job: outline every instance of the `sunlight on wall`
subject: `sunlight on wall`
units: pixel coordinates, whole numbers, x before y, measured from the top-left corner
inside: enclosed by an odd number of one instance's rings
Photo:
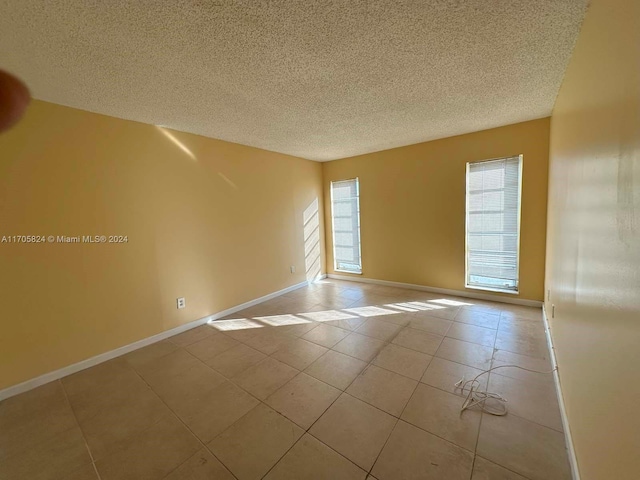
[[[319,218],[319,205],[318,200],[316,197],[313,202],[307,207],[303,213],[304,244],[305,252],[305,267],[306,277],[308,281],[314,281],[319,275],[321,270],[320,259],[320,241]]]
[[[175,145],[192,159],[198,161],[194,153],[171,133],[164,128],[160,126],[155,126],[159,131]]]

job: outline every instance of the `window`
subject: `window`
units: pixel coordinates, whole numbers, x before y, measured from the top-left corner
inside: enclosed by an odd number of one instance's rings
[[[334,263],[335,270],[344,272],[362,274],[360,239],[359,192],[359,182],[356,178],[342,181],[331,182],[331,195]]]
[[[522,155],[513,157],[467,164],[466,201],[466,287],[513,293],[518,293],[519,248]]]

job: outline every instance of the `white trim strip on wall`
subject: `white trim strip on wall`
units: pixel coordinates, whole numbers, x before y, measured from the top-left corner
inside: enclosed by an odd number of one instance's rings
[[[558,367],[556,359],[551,330],[544,305],[542,311],[546,337],[551,358],[552,366],[555,369],[553,373],[556,390],[565,437],[565,441],[573,480],[580,480],[580,476],[577,459],[567,415],[559,376],[557,367]]]
[[[37,387],[123,355],[207,323],[269,300],[295,290],[309,285],[311,281],[305,281],[244,303],[199,319],[121,347],[45,374],[16,385],[0,390],[0,401],[5,399],[33,389]],[[326,275],[320,275],[318,279],[326,278]]]
[[[493,301],[526,306],[541,308],[544,302],[539,301],[500,296],[496,295],[440,288],[421,285],[397,282],[344,275],[334,274],[328,274],[327,277],[334,279],[382,285],[442,294],[445,295],[450,295],[489,301]]]

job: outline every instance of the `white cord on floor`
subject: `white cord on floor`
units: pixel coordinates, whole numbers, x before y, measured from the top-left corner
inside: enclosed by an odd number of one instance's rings
[[[464,375],[454,386],[462,390],[463,395],[468,388],[468,393],[462,406],[460,413],[462,414],[465,410],[479,405],[482,411],[491,415],[502,416],[507,414],[508,410],[506,404],[508,400],[499,394],[479,389],[480,383],[477,379],[481,376],[499,368],[511,367],[535,373],[544,374],[551,374],[557,370],[557,366],[550,371],[545,372],[529,369],[516,365],[501,365],[489,369],[482,372],[472,379],[465,381]],[[487,400],[495,400],[500,407],[491,408],[486,405]]]

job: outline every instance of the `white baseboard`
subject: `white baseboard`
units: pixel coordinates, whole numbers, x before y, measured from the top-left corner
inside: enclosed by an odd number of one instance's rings
[[[79,362],[45,374],[16,385],[0,390],[0,401],[30,390],[37,387],[123,355],[146,346],[207,323],[269,300],[310,284],[309,280],[294,285],[233,307],[193,321],[113,350],[109,351]],[[326,275],[320,275],[317,279],[326,278]]]
[[[572,439],[570,427],[567,416],[562,391],[561,384],[558,372],[554,346],[550,328],[544,306],[542,310],[545,331],[553,368],[556,368],[553,373],[563,427],[568,456],[573,480],[580,480],[579,470],[575,451]]]
[[[382,280],[358,277],[336,274],[328,274],[327,277],[334,279],[382,285],[429,292],[477,299],[480,300],[492,301],[541,308],[544,302],[532,300],[507,297],[496,295],[448,289],[405,283]]]

